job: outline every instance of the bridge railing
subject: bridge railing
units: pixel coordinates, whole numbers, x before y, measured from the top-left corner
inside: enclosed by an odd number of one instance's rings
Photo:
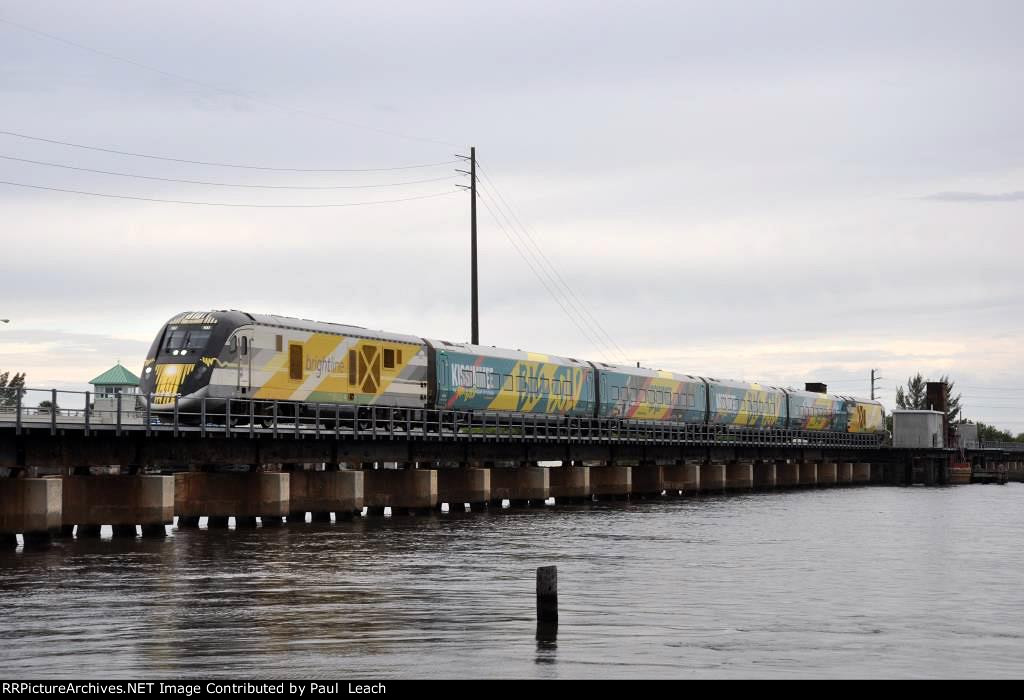
[[[567,417],[508,412],[477,412],[370,405],[279,401],[265,399],[211,398],[183,400],[179,395],[143,395],[132,393],[97,396],[92,392],[25,389],[13,396],[0,396],[0,425],[14,426],[17,432],[42,430],[93,433],[161,434],[232,437],[266,435],[275,437],[380,440],[408,439],[433,441],[550,442],[606,444],[721,445],[875,448],[882,447],[883,435],[739,427],[615,418]]]
[[[1012,452],[1024,452],[1024,443],[1020,442],[1012,442],[986,441],[978,440],[976,441],[963,441],[962,448],[970,450],[981,449]]]

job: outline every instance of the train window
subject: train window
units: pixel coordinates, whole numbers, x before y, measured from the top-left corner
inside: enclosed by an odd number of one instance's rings
[[[402,350],[398,348],[395,352],[395,358],[396,364],[400,366],[402,363]]]
[[[165,351],[176,350],[184,347],[187,334],[187,330],[174,327],[166,335]]]
[[[553,395],[560,396],[561,394],[561,380],[555,379],[551,379],[551,392]]]
[[[277,352],[281,352],[283,349],[283,335],[275,335],[275,348]],[[353,355],[354,357],[354,352]]]
[[[473,387],[473,374],[472,370],[465,369],[460,372],[460,382],[462,387],[469,388]]]
[[[526,378],[522,376],[518,376],[518,388],[519,392],[524,393],[528,393],[529,389]]]
[[[385,369],[395,369],[395,350],[386,347],[383,351],[383,365]]]
[[[248,339],[246,336],[242,336],[241,350],[241,354],[244,356],[248,354],[249,345],[248,343]]]
[[[229,343],[229,351],[234,354],[238,348],[238,336],[232,336]]]
[[[498,375],[493,373],[487,375],[487,388],[496,390],[498,387]]]
[[[530,384],[531,390],[533,394],[539,393],[540,386],[539,377],[531,377],[530,380]]]
[[[357,384],[357,365],[356,350],[350,350],[348,359],[349,365],[348,372],[349,370],[348,378],[350,386]],[[277,337],[280,339],[281,335]]]
[[[563,385],[563,395],[568,396],[572,396],[573,394],[572,383],[568,380],[564,380]]]
[[[549,380],[546,378],[542,378],[540,384],[540,391],[545,394],[549,392]]]
[[[301,380],[303,377],[303,349],[301,345],[292,343],[289,347],[289,377],[293,380]]]
[[[485,373],[481,371],[475,371],[475,384],[476,388],[482,389],[487,388],[487,377]]]

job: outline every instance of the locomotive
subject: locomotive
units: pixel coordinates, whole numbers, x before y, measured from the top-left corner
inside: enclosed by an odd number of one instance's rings
[[[877,401],[612,364],[539,353],[466,344],[338,324],[232,310],[185,312],[171,318],[156,336],[145,361],[139,386],[155,414],[168,411],[194,412],[204,398],[208,406],[241,399],[276,402],[298,416],[304,403],[333,404],[347,411],[377,405],[417,411],[439,409],[473,412],[535,414],[555,421],[567,417],[614,418],[734,427],[852,433],[885,433],[884,408]]]

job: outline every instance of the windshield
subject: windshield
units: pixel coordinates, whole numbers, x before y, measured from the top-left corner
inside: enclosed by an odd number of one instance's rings
[[[164,351],[174,354],[184,354],[189,350],[198,350],[205,347],[212,332],[209,327],[193,327],[169,326],[165,340]]]

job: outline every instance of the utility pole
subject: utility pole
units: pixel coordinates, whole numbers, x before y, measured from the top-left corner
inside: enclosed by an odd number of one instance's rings
[[[884,378],[879,374],[880,370],[876,369],[871,369],[871,400],[875,400],[876,396],[876,382]]]
[[[456,169],[456,171],[470,176],[470,184],[468,188],[471,198],[471,330],[471,344],[479,345],[478,280],[477,249],[477,185],[475,147],[471,147],[469,157],[470,171]],[[466,159],[468,157],[456,154],[458,158]]]

